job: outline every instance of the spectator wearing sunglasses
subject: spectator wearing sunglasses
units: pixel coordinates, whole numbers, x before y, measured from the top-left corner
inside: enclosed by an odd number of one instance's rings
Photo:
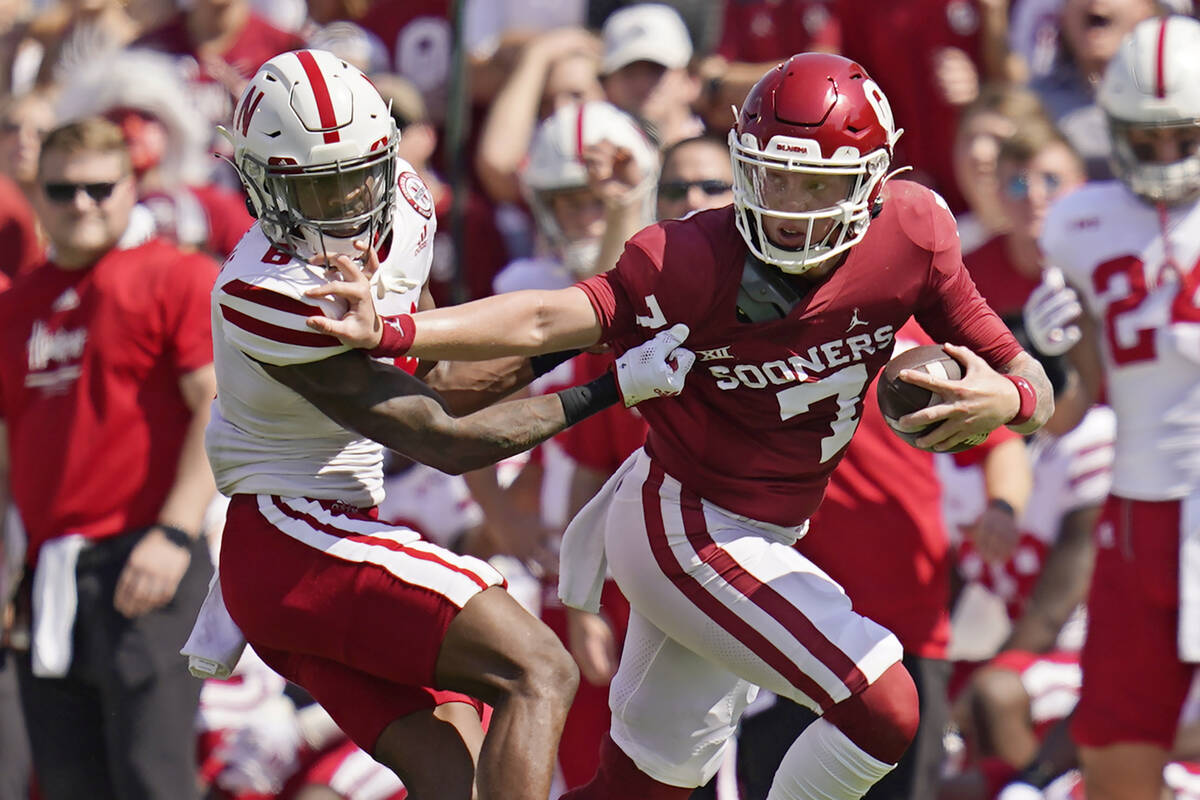
[[[0,520],[13,503],[26,527],[25,578],[17,595],[17,618],[31,629],[31,647],[14,659],[42,797],[48,800],[89,797],[197,799],[194,722],[201,683],[191,678],[178,651],[196,616],[213,569],[200,534],[204,510],[216,492],[202,444],[214,388],[209,298],[217,267],[208,257],[184,252],[163,241],[130,236],[136,193],[129,152],[119,126],[100,118],[89,118],[53,129],[41,144],[34,201],[49,244],[48,260],[0,294],[0,468]]]
[[[1011,225],[1009,232],[993,237],[963,259],[982,296],[1001,315],[1020,313],[1029,295],[1041,280],[1043,260],[1037,241],[1048,209],[1055,200],[1082,185],[1087,178],[1084,161],[1061,132],[1048,122],[1026,125],[999,146],[996,173],[1004,212]]]
[[[719,139],[709,136],[700,136],[682,140],[669,148],[664,154],[657,194],[657,219],[681,218],[696,211],[719,208],[732,203],[732,169],[726,144]]]

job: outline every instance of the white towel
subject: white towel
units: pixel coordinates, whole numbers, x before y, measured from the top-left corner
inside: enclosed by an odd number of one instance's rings
[[[188,658],[188,670],[193,676],[203,679],[213,678],[223,680],[228,678],[237,664],[247,644],[245,637],[230,616],[223,601],[218,573],[214,571],[206,598],[201,607],[190,636],[180,652]]]
[[[1194,663],[1200,662],[1200,489],[1181,500],[1179,593],[1180,607],[1177,642],[1180,659],[1185,662]]]
[[[642,451],[638,450],[626,460],[587,504],[574,517],[563,534],[560,553],[559,597],[565,605],[594,613],[599,612],[601,594],[607,571],[605,548],[605,530],[607,514],[617,487],[621,480],[632,468]]]
[[[35,676],[47,678],[59,678],[65,676],[70,668],[73,652],[73,629],[77,608],[76,566],[79,554],[86,542],[82,535],[71,534],[51,539],[41,546],[34,574],[32,593],[32,671]]]

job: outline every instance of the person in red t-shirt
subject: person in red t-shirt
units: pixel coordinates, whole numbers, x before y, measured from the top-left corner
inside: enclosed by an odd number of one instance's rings
[[[292,33],[276,28],[252,11],[249,0],[193,0],[187,8],[138,38],[132,45],[161,51],[184,59],[184,70],[190,85],[190,100],[211,125],[226,124],[233,117],[233,102],[241,93],[247,80],[255,73],[260,65],[275,55],[304,47],[304,40]],[[228,148],[220,138],[214,138],[214,152],[225,152]]]
[[[765,70],[797,52],[839,52],[841,45],[840,23],[834,12],[834,3],[830,0],[743,0],[724,4],[721,34],[715,53],[704,58],[697,68],[705,84],[698,106],[710,129],[719,130],[727,125],[730,105],[737,106]]]
[[[135,197],[129,157],[120,130],[105,120],[92,118],[57,128],[46,136],[39,163],[37,207],[54,256],[0,295],[0,424],[1,518],[12,502],[24,521],[27,537],[25,588],[19,598],[25,616],[31,607],[32,647],[17,658],[20,687],[42,796],[50,800],[95,796],[155,798],[196,798],[194,722],[200,685],[189,676],[178,653],[203,598],[212,567],[200,534],[204,510],[216,491],[203,448],[203,433],[215,388],[208,301],[217,266],[206,257],[185,254],[161,241],[132,242],[126,234]]]
[[[1002,316],[1021,313],[1028,298],[1041,281],[1043,261],[1038,242],[1047,210],[1054,201],[1084,184],[1087,178],[1084,163],[1065,137],[1048,120],[1026,125],[1001,144],[997,164],[997,173],[1002,203],[1012,227],[1008,233],[995,236],[963,259],[982,296]]]
[[[939,423],[915,441],[924,449],[945,449],[1006,424],[1021,432],[1036,430],[1054,405],[1044,373],[979,296],[962,265],[952,216],[935,194],[911,181],[886,181],[897,133],[885,96],[860,65],[839,56],[806,52],[770,70],[750,92],[729,138],[734,167],[734,205],[652,225],[632,238],[614,269],[560,290],[513,293],[409,316],[407,334],[391,339],[383,353],[454,359],[555,351],[605,342],[620,354],[656,335],[687,341],[697,366],[678,396],[648,400],[640,410],[650,427],[646,443],[575,518],[563,539],[559,592],[565,603],[594,611],[607,565],[632,608],[622,659],[609,694],[613,716],[596,777],[566,798],[684,798],[714,774],[756,685],[801,703],[823,715],[793,742],[773,780],[772,798],[858,798],[894,767],[915,734],[918,699],[895,636],[857,612],[839,586],[794,548],[853,434],[866,386],[891,355],[895,332],[914,314],[929,333],[967,367],[963,380],[946,382],[909,371],[899,377],[937,392],[944,402],[902,417],[898,425],[911,432]],[[366,282],[358,279],[319,288],[348,299],[344,318],[309,317],[310,328],[359,347],[379,347],[379,325]]]
[[[841,24],[842,52],[869,68],[890,100],[896,117],[909,123],[897,150],[914,169],[920,180],[943,195],[955,213],[965,209],[964,199],[956,184],[951,157],[954,136],[961,106],[973,100],[982,81],[1003,79],[1002,74],[988,74],[983,62],[984,9],[980,0],[908,0],[904,2],[879,3],[874,0],[837,0],[837,13]]]
[[[28,272],[41,261],[43,249],[34,213],[20,187],[8,178],[0,174],[0,241],[5,242],[5,251],[0,260],[0,275],[4,276],[7,287],[7,280]]]

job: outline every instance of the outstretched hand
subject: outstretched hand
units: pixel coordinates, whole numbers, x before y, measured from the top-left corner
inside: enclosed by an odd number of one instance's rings
[[[615,361],[615,370],[618,387],[625,406],[630,407],[651,398],[673,396],[682,392],[687,374],[697,358],[693,352],[681,346],[689,334],[689,328],[683,324],[676,324],[670,328],[659,332],[655,337],[640,345],[627,351]]]
[[[339,318],[333,318],[322,315],[308,317],[306,323],[309,328],[317,332],[336,337],[344,344],[350,347],[370,350],[379,345],[382,334],[382,323],[373,302],[371,278],[379,268],[378,257],[374,249],[363,242],[355,241],[354,246],[366,254],[366,260],[361,267],[350,257],[340,254],[324,259],[327,269],[336,272],[338,277],[322,285],[306,290],[305,295],[309,297],[333,297],[343,299],[348,305],[347,311]]]
[[[1019,411],[1020,397],[1014,384],[990,367],[983,359],[967,348],[947,343],[943,348],[962,365],[964,372],[962,379],[952,380],[940,378],[918,370],[902,370],[897,377],[911,384],[928,389],[940,397],[939,403],[903,416],[898,421],[899,429],[911,434],[935,423],[942,423],[915,441],[916,447],[933,450],[946,450],[991,431],[1012,419]]]

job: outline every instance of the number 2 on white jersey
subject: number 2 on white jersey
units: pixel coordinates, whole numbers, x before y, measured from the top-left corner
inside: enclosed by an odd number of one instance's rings
[[[808,411],[812,405],[827,398],[837,397],[838,412],[831,424],[831,433],[821,439],[821,463],[828,461],[848,444],[858,424],[857,413],[860,397],[868,379],[867,369],[864,364],[858,363],[840,370],[818,380],[804,382],[778,392],[777,397],[780,407],[781,417],[784,421]]]

